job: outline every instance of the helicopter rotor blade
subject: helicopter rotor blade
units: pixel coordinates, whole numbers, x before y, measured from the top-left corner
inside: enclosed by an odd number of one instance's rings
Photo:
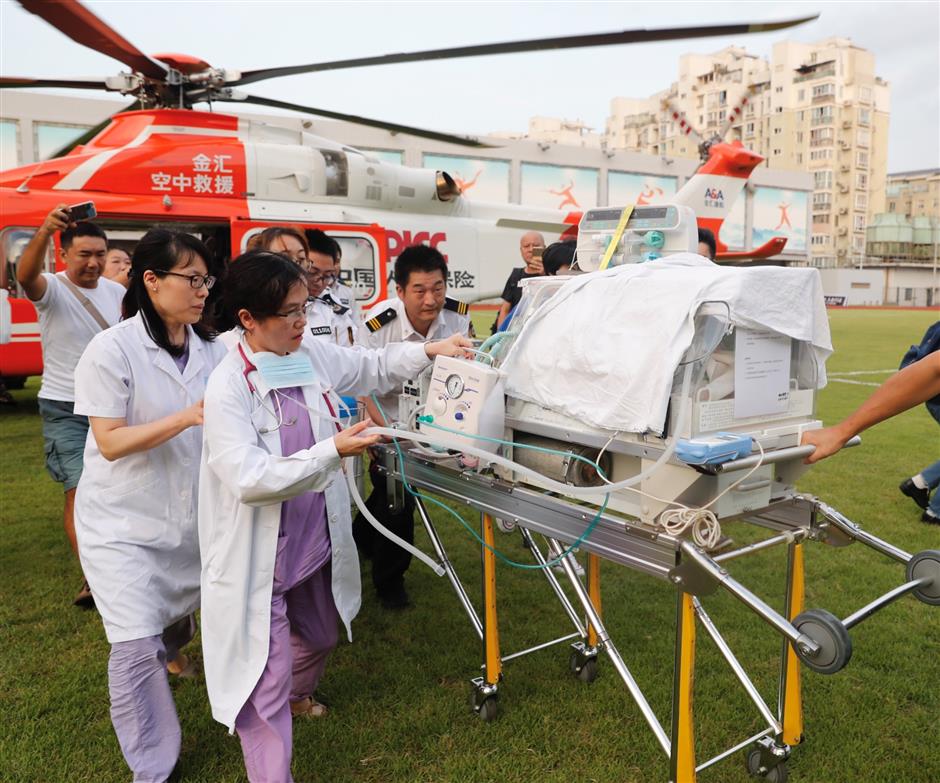
[[[450,134],[379,120],[312,107],[256,96],[249,95],[244,97],[215,99],[258,105],[289,110],[386,130],[393,133],[400,133],[467,147],[490,148],[497,146],[482,142],[474,138]]]
[[[75,148],[82,145],[86,144],[94,138],[111,123],[114,115],[111,115],[59,149],[49,156],[51,159],[65,156]],[[143,108],[139,100],[136,100],[113,114],[118,114],[131,111],[136,111]]]
[[[147,77],[164,80],[168,69],[142,52],[93,13],[76,0],[17,0],[22,7],[41,18],[73,40],[85,46],[114,58]]]
[[[722,125],[718,132],[718,136],[723,140],[736,122],[742,117],[745,109],[754,93],[754,86],[752,85],[746,88],[738,101],[728,113],[725,121]]]
[[[750,24],[731,24],[655,29],[641,29],[616,32],[545,38],[394,54],[285,67],[277,67],[243,71],[239,79],[227,83],[231,86],[239,86],[270,78],[316,72],[380,65],[548,50],[581,48],[734,35],[781,30],[819,18],[815,15],[777,22]]]
[[[682,111],[671,100],[667,99],[662,102],[663,109],[667,111],[670,119],[678,124],[680,132],[684,135],[691,136],[696,143],[700,144],[705,141],[704,137],[691,123]]]
[[[0,77],[0,89],[29,88],[61,88],[107,90],[105,79],[93,80],[59,79],[23,77]]]

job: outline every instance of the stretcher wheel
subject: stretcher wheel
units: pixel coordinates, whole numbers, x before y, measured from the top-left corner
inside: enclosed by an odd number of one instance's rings
[[[477,713],[481,720],[485,722],[491,722],[499,715],[499,704],[496,696],[491,696],[484,699],[479,706]]]
[[[936,606],[940,604],[940,550],[925,550],[913,555],[907,565],[906,572],[908,581],[929,576],[933,577],[933,583],[914,590],[913,595],[919,600],[927,604]]]
[[[569,658],[569,668],[579,681],[586,683],[591,683],[597,678],[598,672],[598,663],[596,657],[585,658],[576,651],[573,651]]]
[[[812,609],[801,613],[794,618],[793,625],[801,633],[807,636],[821,647],[815,655],[810,655],[801,650],[799,644],[794,645],[797,656],[810,669],[822,674],[833,674],[844,668],[852,657],[852,643],[847,630],[840,620],[828,611],[817,609]]]
[[[768,770],[763,766],[761,758],[762,752],[760,748],[752,748],[747,752],[746,759],[747,770],[752,776],[761,778],[772,783],[785,783],[788,779],[788,768],[785,762],[781,762]]]

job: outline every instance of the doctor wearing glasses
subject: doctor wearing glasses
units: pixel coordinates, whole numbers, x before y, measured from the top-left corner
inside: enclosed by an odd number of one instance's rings
[[[327,710],[312,697],[330,653],[337,644],[339,620],[348,633],[360,606],[361,588],[357,551],[352,538],[350,502],[340,460],[360,454],[379,438],[362,434],[369,420],[340,431],[336,421],[338,395],[384,394],[421,371],[438,354],[459,355],[470,342],[459,335],[435,343],[399,343],[380,350],[345,348],[308,336],[306,325],[308,290],[303,270],[282,255],[252,250],[229,265],[222,302],[223,326],[241,326],[240,340],[214,371],[206,389],[204,438],[199,497],[199,539],[202,558],[202,635],[207,688],[214,717],[239,735],[250,782],[285,783],[291,782],[292,716],[319,717]]]
[[[108,672],[112,724],[134,781],[166,781],[180,753],[180,727],[167,675],[167,663],[186,658],[178,651],[192,639],[195,629],[194,613],[199,604],[200,561],[195,521],[203,419],[203,397],[209,376],[226,352],[202,320],[214,281],[209,253],[200,241],[186,234],[152,229],[140,241],[134,251],[129,286],[122,303],[125,320],[93,337],[75,369],[75,411],[89,417],[90,429],[84,452],[84,470],[76,492],[75,517],[79,554],[111,647]]]

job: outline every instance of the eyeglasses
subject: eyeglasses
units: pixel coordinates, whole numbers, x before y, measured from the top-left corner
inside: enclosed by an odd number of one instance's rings
[[[332,273],[322,273],[316,270],[308,269],[306,273],[308,280],[318,284],[322,282],[326,283],[327,285],[331,285],[336,279],[336,275]]]
[[[302,306],[283,313],[274,313],[278,317],[293,320],[298,320],[306,317],[313,305],[313,302],[307,301]]]
[[[198,290],[204,286],[208,289],[212,289],[218,279],[214,276],[210,275],[202,275],[196,274],[190,275],[159,270],[153,270],[155,274],[180,277],[188,280],[191,288]]]

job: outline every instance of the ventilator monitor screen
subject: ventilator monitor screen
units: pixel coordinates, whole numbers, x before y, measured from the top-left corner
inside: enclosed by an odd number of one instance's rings
[[[675,229],[679,222],[679,212],[674,206],[660,206],[650,207],[634,207],[626,226],[629,229],[640,230],[655,229],[666,230]],[[588,211],[582,219],[581,230],[598,231],[616,229],[623,212],[623,208],[605,208]]]

